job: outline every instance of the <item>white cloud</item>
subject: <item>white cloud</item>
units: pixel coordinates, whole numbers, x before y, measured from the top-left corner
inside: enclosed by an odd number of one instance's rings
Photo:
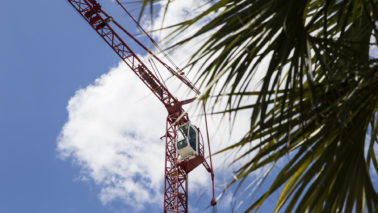
[[[121,64],[118,68],[113,69],[107,74],[102,76],[91,85],[84,89],[79,90],[69,102],[67,109],[69,113],[69,118],[62,130],[58,142],[58,149],[63,159],[71,156],[85,170],[87,175],[103,188],[100,195],[101,201],[105,204],[115,199],[123,199],[127,204],[134,205],[144,204],[133,202],[137,200],[148,200],[148,202],[158,202],[160,198],[160,191],[162,182],[163,162],[163,143],[158,138],[164,134],[165,118],[165,112],[160,103],[151,96],[145,96],[149,92],[138,80],[131,71],[126,70],[126,65]]]
[[[145,204],[153,204],[162,205],[163,180],[164,172],[164,142],[159,139],[164,133],[165,127],[166,111],[162,105],[124,63],[120,63],[117,67],[111,69],[108,73],[103,75],[92,84],[83,89],[78,90],[70,100],[67,108],[69,116],[68,120],[62,129],[58,141],[58,151],[63,159],[70,158],[83,169],[84,178],[92,180],[101,188],[99,198],[104,205],[116,200],[120,200],[132,208],[141,210]],[[230,141],[235,141],[241,137],[249,127],[249,118],[250,112],[241,112],[237,118],[237,123],[231,134],[228,120],[215,116],[208,117],[212,147],[212,152],[218,151],[228,145]],[[165,24],[170,25],[196,13],[187,13],[203,4],[206,1],[173,1],[165,19]],[[192,193],[205,191],[210,194],[210,176],[205,169],[201,167],[189,174],[189,191]],[[214,156],[213,161],[217,176],[217,185],[221,185],[220,190],[222,190],[224,182],[229,180],[232,168],[228,168],[232,154],[225,154]],[[200,45],[203,39],[198,38],[171,54],[172,58],[182,66],[195,49],[193,46]],[[190,106],[191,120],[205,133],[204,121],[200,111]],[[169,79],[168,83],[174,94],[185,99],[191,97],[185,89],[177,90],[179,83]],[[163,38],[168,31],[154,36],[159,39]],[[155,23],[161,23],[162,19],[161,11]],[[195,25],[193,31],[201,26]],[[146,61],[146,57],[141,57]]]

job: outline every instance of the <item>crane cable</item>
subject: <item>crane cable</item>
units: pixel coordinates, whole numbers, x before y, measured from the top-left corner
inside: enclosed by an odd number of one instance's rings
[[[157,68],[156,64],[155,63],[152,58],[149,58],[148,60],[151,66],[153,71],[154,71],[156,76],[161,79],[159,79],[163,84],[167,89],[167,84],[166,86],[165,82]]]
[[[115,1],[123,8],[126,13],[137,25],[150,40],[159,51],[169,60],[176,69],[177,70],[179,71],[180,69],[167,54],[163,51],[155,40],[145,31],[130,13],[127,9],[123,7],[122,3],[118,2],[120,1],[118,0]]]
[[[154,39],[142,28],[138,22],[122,4],[122,3],[119,2],[119,0],[116,0],[117,4],[119,4],[121,7],[125,12],[134,22],[142,31],[149,39],[154,45],[164,56],[174,67],[177,71],[179,71],[181,70],[173,61],[162,49]]]
[[[146,32],[134,18],[130,13],[119,1],[120,0],[116,0],[117,4],[121,6],[121,7],[125,12],[134,22],[142,31],[149,39],[153,44],[173,66],[176,70],[176,71],[180,71],[181,70],[173,61],[162,49],[154,39]],[[205,115],[206,133],[207,138],[208,146],[210,161],[211,172],[212,180],[212,201],[211,199],[212,212],[215,213],[217,212],[215,195],[214,182],[214,173],[213,169],[211,151],[210,146],[210,142],[208,130],[207,117],[206,112],[205,105],[203,105],[204,115]],[[159,77],[162,79],[161,75],[160,74],[157,70],[155,71],[154,66],[157,68],[156,65],[153,61],[154,60],[149,60],[154,71],[159,73]],[[190,81],[185,77],[187,76],[183,76],[185,80]],[[162,82],[164,83],[164,79]],[[199,91],[195,88],[195,90]],[[153,66],[152,63],[154,64]]]
[[[185,84],[198,95],[200,94],[199,90],[197,89],[183,73],[179,73],[181,70],[166,53],[162,50],[158,44],[142,27],[134,18],[130,13],[123,5],[123,4],[118,1],[120,0],[116,0],[116,2],[124,11],[134,22],[142,31],[151,41],[162,54],[163,52],[164,57],[175,67],[176,71],[163,62],[153,53],[147,48],[143,46],[145,45],[140,44],[134,37],[133,39],[139,44],[149,53],[154,57],[173,75],[180,79]],[[130,33],[126,32],[125,33],[129,34]],[[122,30],[124,31],[124,29],[120,29]]]
[[[213,207],[213,212],[215,211],[216,213],[216,205],[217,203],[215,197],[214,174],[213,166],[212,162],[212,158],[210,144],[209,134],[208,130],[207,117],[205,105],[205,103],[203,104],[204,118],[205,116],[206,133],[208,145],[209,156],[210,162],[211,173],[212,183],[212,197],[211,204]]]

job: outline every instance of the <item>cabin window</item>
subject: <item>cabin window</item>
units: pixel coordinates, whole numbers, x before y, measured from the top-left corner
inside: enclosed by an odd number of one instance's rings
[[[197,132],[193,126],[188,123],[184,125],[183,125],[178,128],[177,135],[177,149],[182,149],[189,146],[195,151],[197,151]]]
[[[186,131],[184,131],[188,128],[185,126],[181,127],[180,127],[178,132],[177,133],[177,148],[180,149],[185,148],[187,146],[186,135]]]
[[[196,150],[197,135],[195,129],[191,126],[190,125],[189,132],[189,140],[190,146],[194,149],[192,150]]]
[[[177,144],[177,148],[180,149],[185,148],[187,145],[187,143],[185,139],[181,141],[178,141]]]

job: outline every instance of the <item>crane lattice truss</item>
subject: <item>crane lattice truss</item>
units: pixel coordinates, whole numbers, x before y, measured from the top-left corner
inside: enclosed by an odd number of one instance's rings
[[[165,167],[164,198],[164,212],[188,212],[188,173],[201,164],[205,167],[212,177],[212,188],[213,196],[211,204],[215,206],[214,191],[214,175],[211,160],[210,146],[209,148],[210,160],[210,166],[206,161],[204,157],[204,148],[203,143],[199,143],[198,151],[199,155],[190,160],[186,159],[180,162],[178,160],[178,154],[176,148],[177,128],[181,125],[189,122],[189,118],[182,106],[193,101],[194,99],[180,101],[172,95],[166,87],[136,55],[133,51],[117,33],[114,29],[118,29],[132,39],[152,56],[168,70],[171,74],[175,76],[184,84],[198,94],[199,92],[185,77],[175,71],[154,54],[126,30],[121,25],[105,12],[102,9],[100,4],[95,0],[67,0],[76,10],[127,65],[165,106],[168,112],[168,116],[166,122],[165,147]],[[117,0],[116,1],[126,13],[130,15],[124,6]],[[200,136],[198,140],[203,140]]]

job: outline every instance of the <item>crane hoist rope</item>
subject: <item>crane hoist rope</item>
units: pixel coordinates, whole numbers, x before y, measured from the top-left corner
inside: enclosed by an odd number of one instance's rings
[[[165,52],[159,45],[144,29],[139,23],[131,14],[126,8],[124,5],[127,2],[122,2],[122,3],[118,0],[116,0],[117,3],[124,11],[133,21],[137,26],[143,33],[143,34],[147,36],[148,38],[159,51],[159,52],[163,54],[166,59],[173,65],[178,72],[181,70],[173,61],[169,56],[169,55],[165,53]]]

